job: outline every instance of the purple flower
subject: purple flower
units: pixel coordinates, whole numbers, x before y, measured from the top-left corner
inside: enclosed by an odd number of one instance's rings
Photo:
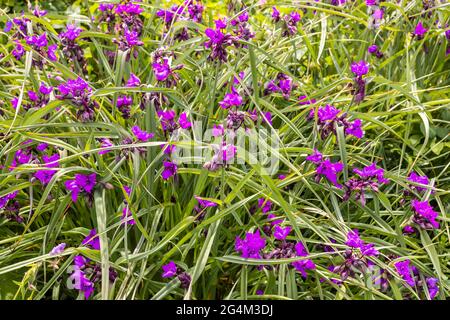
[[[259,198],[258,201],[258,207],[262,209],[262,213],[265,213],[269,212],[272,208],[272,202],[270,200],[263,198]]]
[[[224,109],[227,109],[234,106],[237,107],[243,104],[243,99],[234,87],[231,88],[232,92],[231,93],[227,93],[222,101],[219,102],[220,107]]]
[[[415,199],[412,202],[412,206],[415,213],[413,217],[413,221],[423,229],[439,229],[440,226],[436,219],[438,216],[438,212],[434,211],[430,204],[429,206],[428,201],[419,201]]]
[[[41,83],[39,88],[39,92],[43,94],[44,95],[48,95],[53,91],[53,87],[49,86],[48,88],[45,84],[46,83]]]
[[[88,236],[83,239],[82,244],[87,246],[95,250],[100,250],[100,240],[98,236],[97,235],[96,229],[93,229],[89,232]]]
[[[368,47],[368,52],[372,54],[376,53],[378,50],[377,44],[376,46],[375,44]]]
[[[34,175],[34,177],[40,181],[43,185],[47,185],[51,180],[56,172],[56,170],[38,170]]]
[[[408,225],[404,227],[403,230],[403,234],[409,235],[412,234],[413,234],[417,231],[411,226]]]
[[[130,225],[135,225],[136,223],[136,222],[132,217],[132,213],[128,206],[125,206],[122,211],[122,216],[121,220],[123,221],[127,220],[127,223]]]
[[[55,44],[48,46],[47,53],[48,59],[52,61],[57,61],[58,59],[55,53],[58,47],[56,44]]]
[[[74,281],[74,288],[84,293],[85,299],[87,299],[90,297],[94,290],[94,285],[86,276],[84,272],[79,269],[76,269],[70,277],[71,280]]]
[[[360,239],[358,230],[354,230],[347,233],[347,241],[344,243],[347,245],[354,248],[359,248],[363,246],[364,245],[364,241]]]
[[[107,138],[103,138],[101,139],[100,140],[101,144],[100,145],[101,148],[108,148],[114,146],[111,140]],[[101,150],[100,152],[99,150],[99,155],[102,155],[112,151],[113,150]]]
[[[65,182],[65,186],[72,194],[72,198],[73,202],[76,202],[78,198],[78,194],[82,192],[86,192],[87,194],[91,194],[95,185],[96,185],[96,173],[94,173],[87,175],[79,174],[75,174],[75,178],[73,180],[69,180]]]
[[[304,257],[308,256],[308,252],[307,252],[306,248],[302,242],[297,242],[295,246],[295,248],[297,256],[301,256]]]
[[[413,266],[411,266],[411,262],[408,258],[407,260],[401,261],[394,263],[394,265],[396,269],[399,274],[407,283],[409,285],[414,288],[416,281],[415,283],[414,274],[417,269]]]
[[[362,60],[358,62],[353,62],[351,65],[351,70],[355,75],[360,77],[367,74],[369,71],[369,63],[368,63],[363,60]]]
[[[74,41],[80,34],[83,30],[82,29],[77,27],[74,25],[68,25],[67,24],[66,31],[60,33],[59,36],[62,39],[66,39],[72,41]]]
[[[292,227],[288,226],[284,228],[278,225],[276,225],[274,229],[274,231],[273,235],[275,239],[280,240],[285,240],[292,229]]]
[[[224,135],[224,129],[223,125],[219,124],[220,125],[213,125],[212,134],[215,138],[216,137]]]
[[[35,35],[31,36],[27,36],[26,39],[26,44],[34,46],[38,48],[46,47],[48,44],[47,36],[46,33],[44,33],[40,36]]]
[[[177,275],[177,265],[172,261],[171,261],[167,264],[162,266],[163,272],[162,277],[165,278],[169,278],[173,277]]]
[[[125,119],[129,119],[130,118],[131,108],[132,103],[133,105],[133,101],[132,97],[128,97],[124,95],[117,97],[117,101],[116,105],[118,109],[121,113],[123,118]]]
[[[171,69],[168,63],[167,59],[163,59],[163,62],[161,63],[153,63],[152,65],[154,74],[156,78],[156,80],[161,82],[167,80],[167,79],[171,73]]]
[[[361,252],[364,256],[375,256],[379,255],[379,252],[374,248],[374,244],[365,244],[365,242],[359,237],[359,233],[358,230],[354,230],[347,233],[347,240],[345,244],[353,248],[359,248]]]
[[[9,201],[10,200],[14,199],[17,196],[18,192],[19,191],[14,191],[14,192],[4,195],[6,196],[0,197],[0,209],[1,209],[5,208]]]
[[[42,152],[46,150],[48,148],[48,144],[46,143],[41,143],[37,145],[36,148],[37,151]]]
[[[316,149],[314,149],[314,152],[310,155],[305,158],[307,159],[305,160],[310,161],[317,165],[318,164],[322,162],[323,157],[321,153]]]
[[[372,163],[372,164],[363,168],[362,170],[358,168],[353,169],[353,172],[360,176],[363,179],[367,179],[365,180],[372,179],[377,179],[379,183],[381,183],[385,184],[389,183],[389,180],[384,177],[384,171],[382,168],[378,168],[376,167],[376,163]]]
[[[140,129],[139,126],[133,126],[131,131],[139,141],[145,142],[154,137],[154,134],[152,133],[147,132]]]
[[[357,119],[353,122],[349,122],[349,126],[346,128],[345,129],[345,133],[348,135],[352,135],[360,139],[363,137],[364,133],[364,132],[362,129],[362,121],[359,119]]]
[[[424,185],[428,185],[429,184],[429,180],[427,176],[426,175],[422,176],[419,175],[415,172],[411,172],[411,173],[407,179],[409,181],[420,184]],[[419,186],[415,186],[411,185],[410,187],[413,189],[417,189],[419,191],[425,191],[428,189],[425,187]]]
[[[216,30],[209,28],[205,30],[205,34],[209,39],[203,44],[207,49],[211,48],[211,52],[208,58],[210,60],[214,60],[216,59],[223,62],[227,62],[227,56],[226,47],[232,45],[237,45],[239,40],[235,37],[227,33],[226,34],[222,33],[220,26],[215,28]]]
[[[273,22],[278,22],[280,19],[280,13],[278,9],[274,6],[272,8],[272,15],[271,15],[273,20],[275,21]]]
[[[135,74],[131,73],[130,76],[129,80],[127,82],[126,86],[129,87],[136,87],[140,86],[141,82],[141,81]]]
[[[299,103],[299,105],[308,105],[316,103],[316,99],[314,99],[308,100],[307,96],[306,95],[302,95],[298,97]]]
[[[24,54],[25,56],[25,50],[23,46],[17,41],[16,40],[16,45],[14,49],[12,51],[12,55],[17,59],[15,60],[19,60],[21,59]]]
[[[316,174],[325,176],[326,178],[338,188],[342,188],[342,184],[341,186],[337,181],[337,174],[342,171],[344,167],[342,163],[341,162],[333,163],[328,159],[326,159],[320,163],[316,169]]]
[[[418,39],[422,39],[424,36],[424,35],[428,30],[423,26],[422,22],[419,22],[415,28],[413,35],[417,36]]]
[[[187,115],[184,111],[183,113],[181,113],[179,117],[178,122],[181,128],[185,129],[189,129],[192,125],[192,123],[187,120]]]
[[[164,170],[163,170],[161,175],[163,179],[163,180],[167,180],[171,177],[176,175],[178,168],[176,164],[172,162],[168,161],[163,161]]]
[[[63,252],[66,246],[66,243],[62,243],[56,246],[50,251],[49,255],[52,256],[60,254]]]
[[[266,240],[260,236],[259,229],[253,233],[247,232],[244,239],[239,238],[241,237],[236,237],[235,250],[239,252],[240,250],[242,258],[248,258],[259,259],[261,258],[260,251],[264,249],[266,245]]]
[[[426,279],[426,282],[429,294],[430,295],[430,299],[434,299],[437,295],[439,291],[439,289],[437,285],[438,284],[438,280],[439,279],[430,277]]]
[[[308,259],[304,260],[294,261],[292,264],[296,270],[300,272],[302,275],[302,277],[306,279],[307,277],[307,270],[314,270],[316,269],[316,265],[315,264],[312,260]]]
[[[212,207],[216,207],[217,205],[217,203],[207,200],[197,196],[194,196],[194,197],[199,203],[202,208]]]

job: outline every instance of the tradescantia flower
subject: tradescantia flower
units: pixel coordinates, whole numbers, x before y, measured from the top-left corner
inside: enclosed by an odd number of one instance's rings
[[[425,34],[428,30],[423,25],[421,21],[420,20],[415,29],[413,33],[413,37],[414,36],[419,40],[423,39]]]
[[[96,229],[92,229],[86,237],[82,240],[82,244],[87,246],[94,250],[100,250],[100,240],[98,236],[97,235]]]
[[[167,264],[162,266],[163,272],[162,277],[165,278],[170,278],[176,276],[177,272],[177,265],[172,261],[171,261]]]
[[[427,176],[426,175],[422,176],[419,175],[415,172],[411,172],[407,180],[415,183],[427,186],[429,185],[429,180]],[[425,187],[420,186],[412,185],[410,183],[409,188],[413,190],[417,190],[419,192],[425,191],[428,189]]]
[[[266,240],[261,237],[259,230],[258,230],[253,233],[247,232],[244,239],[239,238],[241,237],[236,237],[235,244],[235,250],[241,253],[241,257],[246,258],[261,259],[261,253],[260,251],[264,249],[266,245]]]
[[[315,149],[313,154],[312,154],[305,159],[312,162],[316,165],[316,180],[318,183],[323,175],[338,188],[343,188],[337,181],[337,174],[343,170],[343,164],[339,162],[333,163],[328,159],[323,159],[322,154]]]
[[[354,192],[355,198],[360,201],[363,206],[364,206],[366,202],[365,197],[365,192],[370,190],[378,193],[380,185],[389,183],[389,180],[384,177],[384,169],[376,167],[376,163],[372,163],[371,165],[367,166],[362,169],[357,168],[353,169],[355,176],[351,178],[345,183],[345,187],[346,191],[342,200],[347,201]]]
[[[436,219],[438,216],[438,212],[434,211],[431,205],[426,201],[419,201],[415,199],[411,203],[414,211],[413,222],[423,229],[427,230],[430,229],[439,229],[440,226]]]
[[[384,56],[382,52],[379,49],[377,45],[374,44],[368,47],[368,51],[369,53],[374,55],[379,59],[380,59]]]
[[[168,180],[170,177],[175,176],[178,170],[178,169],[177,165],[173,162],[169,161],[163,161],[163,166],[164,168],[161,174],[163,180]]]
[[[273,235],[275,239],[280,240],[285,240],[289,234],[292,229],[292,227],[288,226],[284,227],[284,228],[278,225],[275,225]]]
[[[66,189],[70,191],[72,196],[72,202],[76,202],[80,193],[85,193],[91,195],[94,188],[96,184],[96,172],[88,175],[80,174],[75,174],[75,179],[66,181],[65,184]]]
[[[122,95],[117,98],[116,106],[121,113],[123,118],[125,119],[129,119],[130,118],[131,106],[133,104],[133,100],[132,97],[124,96],[126,95]]]
[[[351,135],[359,139],[360,139],[364,136],[364,132],[362,129],[362,122],[360,119],[356,119],[353,121],[347,120],[347,114],[338,109],[331,105],[327,105],[324,107],[318,107],[317,112],[318,125],[321,136],[324,139],[330,135],[331,133],[336,134],[336,126],[343,126],[345,135]],[[307,119],[311,121],[315,118],[315,109],[311,109]]]
[[[293,82],[292,78],[285,74],[281,73],[280,72],[277,76],[276,81],[272,80],[266,85],[265,94],[279,92],[283,95],[284,99],[288,100],[290,98],[291,92],[296,86]]]
[[[238,38],[228,33],[223,33],[221,26],[217,27],[216,23],[216,29],[207,28],[205,31],[205,35],[209,38],[204,44],[205,48],[211,49],[211,53],[208,57],[209,60],[217,60],[220,62],[227,62],[228,58],[227,59],[227,54],[226,47],[233,45],[238,46]]]
[[[210,161],[207,162],[202,166],[206,169],[210,171],[215,171],[229,164],[235,158],[237,150],[236,146],[232,144],[227,144],[224,140],[223,143],[218,145],[212,145],[214,153]]]
[[[262,209],[262,213],[266,213],[270,211],[272,208],[272,202],[270,200],[263,198],[259,198],[258,201],[258,207]]]
[[[242,105],[243,99],[239,94],[235,88],[234,89],[234,85],[231,89],[232,92],[226,94],[223,100],[219,102],[220,107],[224,109],[227,109],[231,107],[237,107]]]
[[[359,233],[358,230],[353,230],[347,233],[347,240],[345,244],[350,247],[357,249],[360,249],[361,254],[365,256],[375,256],[379,255],[379,252],[374,248],[374,244],[367,244],[359,237]]]
[[[139,141],[144,142],[145,142],[154,137],[154,134],[141,130],[139,126],[133,126],[131,130],[134,135]]]
[[[189,274],[185,271],[184,271],[180,268],[172,261],[171,261],[167,264],[162,266],[163,272],[162,277],[165,278],[171,278],[176,276],[180,282],[181,287],[185,289],[189,288],[190,282],[191,282],[191,278]]]
[[[397,272],[401,277],[409,286],[417,289],[418,293],[425,292],[425,284],[428,290],[428,294],[430,299],[434,299],[437,295],[439,291],[438,283],[438,279],[431,277],[426,277],[425,283],[421,280],[423,276],[417,267],[415,267],[409,259],[405,259],[394,263],[394,266]]]
[[[61,254],[64,250],[66,246],[66,243],[62,243],[58,245],[53,248],[52,249],[49,253],[49,255],[52,255],[50,256]]]
[[[77,118],[83,122],[92,121],[94,117],[94,110],[98,107],[98,103],[92,99],[92,89],[86,81],[79,77],[74,80],[70,79],[65,83],[60,84],[58,87],[59,94],[56,95],[56,98],[60,100],[68,100],[77,107]]]

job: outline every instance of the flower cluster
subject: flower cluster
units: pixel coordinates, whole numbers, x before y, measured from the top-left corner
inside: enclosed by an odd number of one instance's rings
[[[292,78],[285,74],[281,73],[280,72],[277,76],[276,80],[271,80],[266,86],[265,92],[267,93],[271,93],[280,92],[287,101],[290,97],[292,91],[296,86],[293,82]]]
[[[345,184],[345,193],[343,199],[345,201],[349,199],[354,192],[355,196],[356,201],[360,201],[363,206],[366,204],[365,192],[369,190],[376,192],[378,192],[381,185],[389,183],[389,180],[384,177],[384,169],[376,167],[376,163],[372,163],[371,165],[367,166],[362,169],[356,168],[353,169],[355,176],[349,179]]]
[[[274,6],[273,8],[272,6],[272,18],[275,23],[281,22],[282,26],[282,35],[283,37],[292,36],[296,34],[297,34],[297,25],[301,18],[300,14],[298,12],[294,11],[293,11],[289,14],[287,14],[282,17],[278,9]]]
[[[340,189],[342,188],[342,185],[338,183],[338,176],[337,178],[338,173],[342,171],[344,167],[341,162],[334,163],[327,159],[323,159],[323,155],[318,151],[314,149],[314,153],[306,157],[306,160],[311,162],[316,165],[316,181],[319,182],[322,176],[326,177],[334,186]]]
[[[347,114],[342,112],[342,110],[338,109],[331,105],[327,105],[324,107],[319,107],[317,110],[317,122],[318,126],[322,139],[324,139],[330,135],[331,133],[336,134],[336,130],[337,126],[343,127],[345,135],[351,135],[359,139],[363,137],[364,133],[362,129],[362,122],[359,118],[352,121],[347,120]],[[311,121],[315,119],[316,113],[315,109],[311,109],[307,119]]]
[[[69,278],[72,282],[74,288],[84,295],[86,301],[92,295],[95,289],[95,284],[101,280],[102,276],[101,269],[102,271],[101,265],[81,255],[76,255],[73,260],[74,263],[73,268],[73,272]],[[82,244],[83,245],[93,250],[100,250],[100,243],[99,238],[95,229],[91,229],[88,236],[83,239]],[[109,270],[109,280],[112,284],[117,276],[117,272],[111,268]]]
[[[405,259],[394,263],[395,268],[398,273],[405,282],[411,287],[415,287],[419,293],[421,292],[425,292],[425,288],[427,288],[428,294],[430,299],[434,299],[439,292],[438,279],[431,277],[426,277],[424,282],[422,279],[421,274],[418,268],[413,265],[409,259]]]
[[[88,83],[84,80],[79,77],[74,80],[70,79],[65,83],[60,84],[58,87],[59,94],[56,95],[56,98],[60,100],[66,100],[70,102],[77,107],[76,115],[79,120],[84,122],[88,121],[92,121],[94,118],[94,110],[98,107],[98,103],[91,98],[92,94],[92,90]]]
[[[354,95],[354,99],[355,103],[359,103],[364,100],[366,92],[366,80],[362,78],[365,75],[369,72],[369,65],[366,61],[362,60],[358,62],[353,62],[351,66],[351,70],[354,74],[355,76],[354,81],[352,85],[352,94]]]
[[[185,271],[184,271],[179,267],[172,261],[171,261],[167,264],[162,266],[163,272],[162,277],[164,278],[168,278],[177,277],[179,281],[182,288],[185,289],[189,288],[189,286],[191,282],[191,276]]]

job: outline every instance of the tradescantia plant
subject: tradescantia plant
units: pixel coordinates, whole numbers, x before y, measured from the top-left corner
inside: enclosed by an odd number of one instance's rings
[[[124,0],[120,1],[80,1],[62,10],[49,2],[46,7],[1,8],[0,87],[0,299],[445,299],[449,297],[450,125],[450,4],[445,1],[368,0],[312,1],[231,1],[224,3],[190,0],[176,2]]]

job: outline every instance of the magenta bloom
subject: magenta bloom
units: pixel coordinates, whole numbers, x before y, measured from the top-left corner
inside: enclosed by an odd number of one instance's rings
[[[224,129],[223,125],[219,124],[220,125],[213,125],[212,134],[215,137],[222,136],[224,133]]]
[[[345,133],[348,135],[352,135],[360,139],[363,137],[364,133],[364,132],[362,129],[362,121],[359,119],[354,120],[356,121],[350,122],[347,128],[345,128]]]
[[[73,180],[69,180],[65,182],[65,186],[72,194],[72,198],[73,202],[76,202],[78,198],[79,193],[84,192],[88,194],[91,194],[95,185],[96,185],[96,173],[93,173],[88,175],[80,174],[75,174],[75,178]]]
[[[92,282],[88,279],[83,271],[79,269],[76,269],[69,278],[74,282],[74,289],[76,289],[84,293],[85,299],[89,299],[94,290],[94,283]]]
[[[292,264],[296,270],[300,272],[301,273],[303,278],[307,278],[307,270],[314,270],[316,269],[316,265],[315,264],[312,260],[308,259],[304,260],[294,261]]]
[[[224,98],[221,102],[219,102],[220,107],[224,109],[227,109],[233,106],[237,107],[243,104],[243,99],[234,87],[231,88],[232,92],[231,93],[227,93]]]
[[[154,137],[154,134],[152,133],[147,132],[140,129],[139,126],[133,126],[132,128],[132,132],[139,141],[145,142]]]
[[[157,81],[163,81],[167,80],[167,79],[171,73],[171,69],[168,63],[167,59],[164,59],[162,63],[153,63],[152,65],[155,77]]]
[[[163,170],[161,175],[163,179],[163,180],[167,180],[171,177],[176,175],[178,168],[176,164],[172,162],[168,161],[163,161],[164,170]]]
[[[427,176],[426,175],[422,176],[419,175],[415,172],[411,172],[411,173],[407,179],[409,181],[414,182],[420,184],[427,185],[429,184],[429,180]],[[413,188],[413,189],[417,189],[419,191],[426,191],[427,189],[426,187],[416,186],[411,186],[413,185],[409,186]]]
[[[280,240],[285,240],[292,229],[292,227],[288,226],[284,228],[278,225],[277,224],[274,228],[274,232],[273,235],[275,239]]]
[[[125,206],[122,211],[122,216],[121,220],[123,221],[127,220],[127,224],[131,225],[135,225],[136,223],[136,222],[132,217],[132,213],[129,207]]]
[[[173,277],[177,275],[177,265],[172,261],[171,261],[167,264],[162,266],[163,272],[162,277],[165,278],[169,278]]]
[[[191,128],[192,124],[192,123],[188,121],[187,116],[188,115],[184,112],[180,114],[178,121],[179,124],[182,129],[187,129]]]
[[[129,87],[137,87],[141,85],[141,81],[135,74],[131,73],[130,76],[129,80],[127,82],[126,86]]]
[[[363,246],[364,245],[364,241],[360,239],[358,230],[354,230],[347,233],[347,241],[344,243],[347,245],[354,248],[359,248]]]
[[[394,263],[394,265],[396,269],[399,274],[407,283],[409,285],[414,288],[416,281],[415,283],[414,274],[419,272],[416,267],[411,265],[411,262],[408,258],[407,260],[401,261]]]
[[[358,62],[353,62],[351,65],[351,70],[355,75],[360,77],[367,74],[369,71],[369,63],[368,63],[363,60],[362,60]]]
[[[341,162],[333,163],[328,159],[326,159],[320,163],[316,169],[317,176],[318,175],[322,175],[324,176],[339,189],[342,188],[342,184],[341,186],[337,181],[337,174],[342,171],[344,167],[342,163]]]
[[[353,172],[357,174],[363,179],[377,179],[379,183],[381,183],[385,184],[389,183],[389,180],[384,177],[384,171],[382,168],[378,168],[376,167],[376,163],[372,163],[372,164],[363,168],[362,170],[357,168],[353,169]]]
[[[100,145],[101,148],[108,148],[114,146],[111,140],[107,138],[103,138],[101,139],[100,140],[101,144]],[[100,152],[99,150],[99,155],[102,155],[107,153],[113,150],[101,150]]]
[[[217,205],[217,203],[207,200],[197,196],[194,196],[194,197],[199,203],[202,208],[212,207],[216,207]]]
[[[429,31],[423,26],[422,22],[419,22],[415,28],[413,34],[419,38],[417,39],[422,39],[427,31]]]
[[[77,27],[74,25],[67,25],[66,30],[66,31],[60,33],[59,36],[62,39],[67,39],[71,41],[74,41],[80,34],[83,30],[82,29]]]
[[[379,255],[379,252],[374,248],[374,244],[368,243],[370,244],[366,244],[359,236],[359,234],[358,230],[354,230],[349,232],[348,231],[346,245],[349,245],[348,246],[356,249],[356,248],[360,249],[360,252],[365,256],[375,256]]]
[[[270,200],[263,198],[259,198],[258,201],[258,207],[262,209],[262,213],[265,213],[269,212],[272,208],[272,202]]]
[[[306,160],[309,161],[313,162],[314,164],[318,164],[322,161],[323,157],[321,153],[316,149],[315,148],[313,154],[310,155],[306,157]]]
[[[87,246],[95,250],[100,250],[100,240],[98,236],[97,235],[96,229],[92,229],[88,235],[88,236],[83,239],[82,244]]]
[[[253,233],[247,232],[244,239],[236,237],[235,248],[236,251],[240,251],[243,258],[261,259],[260,251],[264,249],[266,245],[266,240],[260,236],[259,229]]]
[[[61,254],[64,250],[66,246],[66,243],[62,243],[56,246],[50,251],[49,255],[53,256],[56,255]]]
[[[434,211],[427,201],[419,201],[415,199],[412,202],[412,206],[415,213],[413,217],[413,221],[423,229],[439,229],[440,226],[436,219],[438,216],[438,212]]]

